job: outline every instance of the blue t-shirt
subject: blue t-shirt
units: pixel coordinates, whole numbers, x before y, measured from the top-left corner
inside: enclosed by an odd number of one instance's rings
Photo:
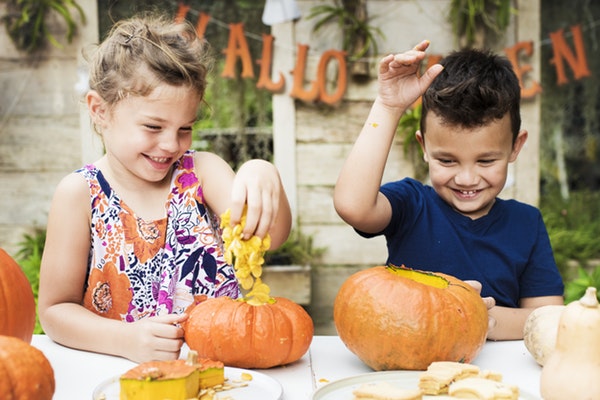
[[[487,215],[474,220],[457,212],[436,193],[433,188],[410,178],[383,185],[379,190],[389,199],[392,209],[392,217],[390,223],[382,232],[375,234],[358,233],[365,237],[372,237],[382,234],[386,237],[388,252],[388,263],[424,270],[445,273],[463,280],[476,280],[482,283],[482,296],[495,298],[497,306],[518,307],[520,298],[542,296],[563,295],[564,285],[555,262],[547,231],[540,212],[537,208],[514,200],[497,199]]]

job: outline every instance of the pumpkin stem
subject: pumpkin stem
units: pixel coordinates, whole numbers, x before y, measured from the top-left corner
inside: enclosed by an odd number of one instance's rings
[[[190,350],[187,355],[186,361],[186,365],[195,366],[193,365],[197,364],[198,359],[198,355],[197,351],[193,350]]]
[[[598,301],[597,296],[597,289],[594,287],[588,287],[584,295],[579,301],[581,305],[586,307],[593,308],[597,308],[600,304]]]
[[[405,267],[404,265],[398,266],[389,263],[386,267],[387,270],[394,274],[414,281],[420,283],[430,286],[442,289],[447,288],[450,284],[448,280],[441,276],[437,275],[433,272],[417,270]]]

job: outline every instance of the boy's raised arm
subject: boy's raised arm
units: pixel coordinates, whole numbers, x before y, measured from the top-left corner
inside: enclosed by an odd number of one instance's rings
[[[425,49],[429,46],[429,41],[424,41],[405,53],[385,56],[380,62],[378,80],[379,87],[378,94],[367,119],[350,153],[343,166],[334,190],[334,205],[341,218],[355,228],[367,232],[376,232],[382,230],[388,224],[391,214],[390,204],[379,191],[384,170],[399,120],[405,110],[419,98],[442,69],[441,65],[433,65],[422,77],[418,76],[419,66],[425,56]]]

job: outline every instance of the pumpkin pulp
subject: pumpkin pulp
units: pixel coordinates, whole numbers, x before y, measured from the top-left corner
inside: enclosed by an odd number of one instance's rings
[[[435,288],[444,289],[448,287],[450,283],[448,280],[441,276],[430,272],[423,271],[406,268],[405,266],[397,266],[390,264],[385,267],[388,271],[398,276],[409,279],[418,283],[424,284]]]

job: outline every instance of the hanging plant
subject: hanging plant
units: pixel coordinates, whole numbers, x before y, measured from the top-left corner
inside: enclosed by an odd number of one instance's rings
[[[6,3],[7,14],[3,18],[4,23],[8,34],[17,48],[28,53],[32,53],[40,49],[48,42],[57,47],[62,48],[61,44],[50,32],[46,19],[50,12],[56,12],[61,16],[66,25],[66,39],[70,44],[76,32],[77,26],[76,20],[70,9],[75,8],[83,23],[85,23],[85,17],[82,7],[74,0],[0,0]]]
[[[484,42],[487,37],[496,37],[502,35],[506,30],[509,24],[511,13],[515,13],[517,10],[511,7],[511,0],[452,0],[448,18],[452,26],[452,30],[458,42],[464,47],[472,47],[478,40],[479,34]]]
[[[347,52],[353,68],[352,73],[355,77],[359,76],[368,77],[368,62],[360,60],[370,54],[378,55],[378,48],[377,37],[383,38],[384,34],[378,27],[371,25],[366,12],[366,0],[343,0],[341,1],[335,0],[333,5],[320,5],[312,7],[307,19],[318,18],[313,28],[313,32],[317,32],[325,26],[331,23],[336,23],[343,33],[343,50]]]

